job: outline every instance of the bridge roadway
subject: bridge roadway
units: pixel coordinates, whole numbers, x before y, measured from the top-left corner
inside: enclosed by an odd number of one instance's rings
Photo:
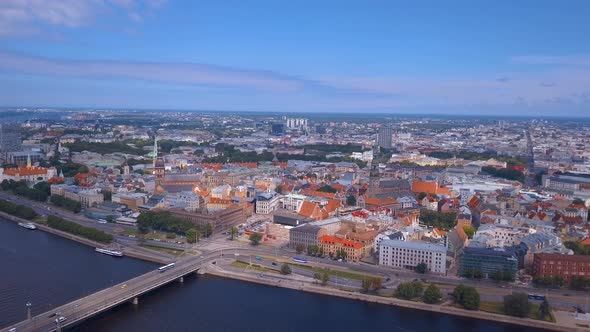
[[[205,263],[219,257],[222,251],[215,250],[198,257],[192,257],[179,260],[175,262],[175,266],[162,272],[155,270],[84,297],[33,317],[27,320],[6,327],[1,331],[8,331],[15,327],[17,332],[26,331],[54,331],[77,323],[126,302],[132,301],[137,297],[196,271]],[[67,319],[59,325],[55,321],[60,315]],[[231,248],[231,251],[250,252],[254,250]]]

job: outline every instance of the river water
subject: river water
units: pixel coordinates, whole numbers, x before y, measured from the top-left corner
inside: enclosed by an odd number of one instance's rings
[[[499,323],[461,318],[309,293],[208,276],[190,276],[182,284],[175,282],[140,298],[138,306],[127,304],[93,318],[69,331],[266,331],[490,331],[529,331],[533,330]],[[2,267],[0,275],[0,327],[24,319],[26,315],[25,303],[30,300],[34,313],[41,312],[110,285],[136,276],[156,267],[157,265],[128,258],[119,259],[96,253],[90,248],[41,231],[29,231],[11,222],[0,220],[0,262]]]

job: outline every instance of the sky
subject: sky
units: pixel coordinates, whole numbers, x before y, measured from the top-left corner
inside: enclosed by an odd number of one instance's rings
[[[0,106],[254,111],[460,114],[576,116],[590,116],[590,1],[580,0],[558,1],[529,0],[511,1],[371,1],[323,0],[273,1],[105,0],[0,0]]]

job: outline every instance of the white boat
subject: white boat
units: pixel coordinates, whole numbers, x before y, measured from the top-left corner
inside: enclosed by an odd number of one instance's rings
[[[122,257],[123,255],[124,254],[120,251],[108,249],[99,248],[95,248],[95,251],[101,253],[112,256],[117,257]]]
[[[19,222],[18,225],[25,228],[32,230],[35,230],[37,228],[35,224],[30,222]]]

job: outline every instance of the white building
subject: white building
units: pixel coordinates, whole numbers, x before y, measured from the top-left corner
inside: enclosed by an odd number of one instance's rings
[[[375,252],[379,253],[381,242],[388,240],[390,240],[405,241],[406,239],[404,234],[400,231],[386,231],[386,232],[378,234],[377,235],[374,240],[374,244]]]
[[[169,193],[164,199],[165,203],[167,203],[170,208],[181,208],[189,212],[193,212],[197,211],[200,207],[203,200],[200,195],[194,192],[190,191],[183,191],[176,193]]]
[[[275,192],[266,192],[262,193],[258,193],[256,196],[256,214],[269,214],[273,212],[278,206],[280,201],[280,196]]]
[[[426,263],[428,272],[442,274],[446,274],[446,254],[447,248],[443,246],[427,242],[419,241],[412,241],[384,240],[380,243],[379,258],[379,264],[385,266],[396,268],[414,268],[421,263]]]
[[[303,203],[307,198],[307,196],[298,194],[292,194],[292,193],[282,197],[281,202],[282,200],[282,208],[291,211],[299,211],[300,208]]]
[[[104,197],[99,188],[86,188],[73,185],[59,184],[52,184],[50,188],[51,195],[58,195],[63,197],[80,203],[82,208],[94,207],[99,205],[104,202]]]

